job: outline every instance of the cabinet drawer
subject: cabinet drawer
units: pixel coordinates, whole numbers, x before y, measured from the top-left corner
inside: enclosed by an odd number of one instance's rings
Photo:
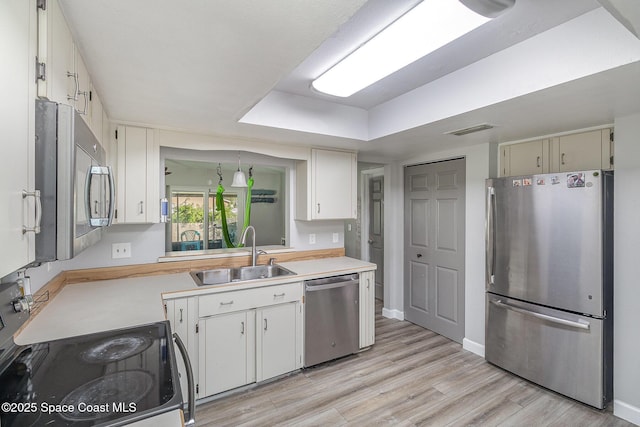
[[[199,317],[203,317],[266,306],[300,300],[302,296],[302,283],[287,284],[268,286],[252,289],[218,293],[199,297]]]

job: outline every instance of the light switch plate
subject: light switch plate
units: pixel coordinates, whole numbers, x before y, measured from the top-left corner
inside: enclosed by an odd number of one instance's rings
[[[333,233],[332,238],[333,243],[338,243],[339,241],[339,233]]]
[[[316,244],[316,234],[312,233],[310,234],[309,235],[309,244],[314,245],[312,244]]]
[[[131,243],[116,243],[112,244],[112,257],[113,259],[122,258],[130,258],[131,256]]]

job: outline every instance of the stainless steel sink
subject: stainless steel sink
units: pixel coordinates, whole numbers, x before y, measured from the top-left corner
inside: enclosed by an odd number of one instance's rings
[[[218,285],[227,283],[269,278],[282,276],[293,275],[295,273],[279,265],[276,264],[272,265],[262,265],[242,267],[232,268],[221,268],[201,271],[199,272],[191,272],[191,275],[198,286],[205,286]]]

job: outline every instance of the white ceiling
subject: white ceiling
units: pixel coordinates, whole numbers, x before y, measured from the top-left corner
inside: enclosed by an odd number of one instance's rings
[[[291,143],[359,149],[362,158],[403,159],[425,150],[439,150],[457,144],[510,141],[610,123],[617,116],[640,111],[640,41],[609,15],[598,14],[599,3],[594,0],[518,0],[510,12],[348,99],[338,99],[311,92],[309,82],[387,23],[413,6],[418,0],[324,0],[318,3],[295,0],[258,1],[190,0],[179,2],[167,0],[60,0],[62,8],[111,120],[195,132]],[[239,122],[254,106],[263,107],[274,96],[295,101],[297,110],[291,115],[270,107],[268,115],[276,118],[279,124],[266,126]],[[603,22],[610,37],[593,38],[593,53],[580,40],[589,23],[588,16]],[[513,65],[505,62],[517,58],[521,68],[529,49],[546,47],[548,52],[531,55],[522,79],[499,74]],[[442,133],[484,122],[498,124],[497,128],[460,138]],[[471,98],[478,88],[486,92],[470,100],[449,99],[434,87],[448,83],[450,89],[466,90]],[[296,114],[306,114],[307,125],[291,122]],[[545,34],[554,34],[562,50],[554,57],[555,44]],[[363,128],[354,133],[340,130],[340,125]],[[335,126],[331,113],[345,122]],[[595,37],[599,29],[592,29],[584,37]],[[540,75],[545,84],[534,84]],[[456,106],[440,107],[453,100]],[[258,116],[260,107],[249,113]],[[480,75],[464,78],[473,71]],[[553,63],[546,63],[546,58],[555,58]],[[456,78],[463,83],[453,87]],[[506,89],[500,82],[511,82]]]

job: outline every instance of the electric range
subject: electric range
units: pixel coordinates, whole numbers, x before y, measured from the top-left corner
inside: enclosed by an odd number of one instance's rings
[[[8,345],[0,343],[0,423],[2,427],[19,426],[91,426],[122,425],[180,408],[183,402],[177,373],[175,353],[169,323],[164,321],[151,324],[61,339],[24,346]],[[7,304],[2,303],[4,313],[0,311],[0,333],[6,334],[11,322],[8,318],[14,314],[6,310]]]

